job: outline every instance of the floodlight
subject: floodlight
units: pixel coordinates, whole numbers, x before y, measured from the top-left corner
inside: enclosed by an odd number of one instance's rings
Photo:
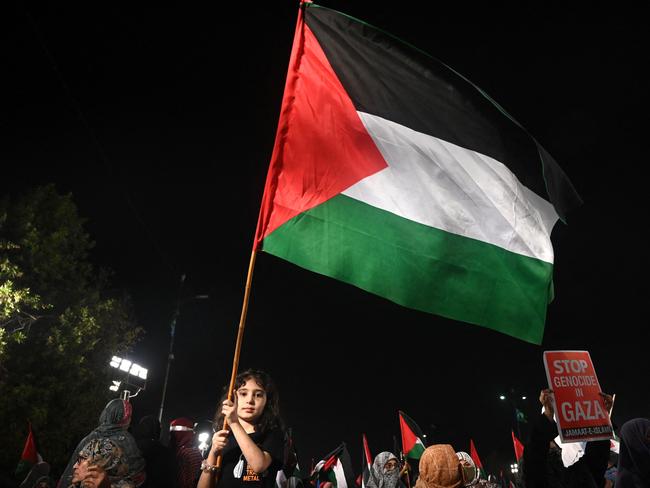
[[[121,381],[117,381],[113,380],[112,383],[114,384],[109,387],[109,390],[114,391],[118,391],[121,384]]]
[[[209,437],[209,433],[207,432],[203,432],[198,435],[199,444],[197,448],[203,452],[205,452],[209,446],[207,442]]]
[[[504,400],[507,398],[503,395],[500,395],[499,398],[500,400]]]
[[[145,389],[148,373],[147,369],[132,361],[118,356],[112,356],[109,365],[117,370],[114,374],[114,386],[110,387],[111,391],[118,391],[119,385],[136,387],[138,391]]]

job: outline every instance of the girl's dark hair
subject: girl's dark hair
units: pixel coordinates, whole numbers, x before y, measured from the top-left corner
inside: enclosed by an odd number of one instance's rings
[[[265,390],[267,399],[265,407],[256,425],[256,431],[263,432],[276,428],[283,430],[283,425],[279,411],[279,394],[274,382],[266,372],[260,370],[248,369],[237,375],[234,385],[234,394],[250,379],[254,379],[257,384]],[[213,427],[215,431],[221,430],[223,426],[224,416],[221,410],[222,402],[227,399],[228,391],[228,386],[225,386],[215,414]]]

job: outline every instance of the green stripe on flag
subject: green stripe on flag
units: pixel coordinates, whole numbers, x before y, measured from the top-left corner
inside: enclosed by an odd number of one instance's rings
[[[406,452],[406,457],[413,459],[420,459],[421,456],[425,449],[424,446],[419,439],[418,440],[413,447],[407,454]]]
[[[552,264],[508,251],[496,246],[417,223],[343,195],[339,195],[291,219],[264,239],[263,250],[309,270],[343,281],[408,307],[487,327],[536,344],[541,344],[552,276]]]

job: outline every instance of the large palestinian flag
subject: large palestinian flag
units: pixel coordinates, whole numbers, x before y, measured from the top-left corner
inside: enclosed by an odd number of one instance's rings
[[[553,249],[549,238],[555,222],[580,200],[561,168],[533,137],[475,85],[439,61],[380,30],[351,17],[314,4],[302,4],[299,14],[278,128],[256,232],[255,247],[311,270],[346,282],[408,307],[487,327],[535,343],[541,343],[547,306],[552,294]]]

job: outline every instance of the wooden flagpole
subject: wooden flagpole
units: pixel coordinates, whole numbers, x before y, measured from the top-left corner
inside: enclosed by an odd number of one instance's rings
[[[257,252],[254,246],[251,254],[246,282],[243,302],[238,331],[235,348],[230,382],[228,390],[228,400],[232,400],[234,385],[237,374],[246,319],[250,294],[253,273]],[[220,453],[217,458],[215,466],[217,467],[216,474],[213,479],[215,486],[219,479],[222,463],[222,454]],[[224,417],[223,430],[227,429],[227,421]]]

